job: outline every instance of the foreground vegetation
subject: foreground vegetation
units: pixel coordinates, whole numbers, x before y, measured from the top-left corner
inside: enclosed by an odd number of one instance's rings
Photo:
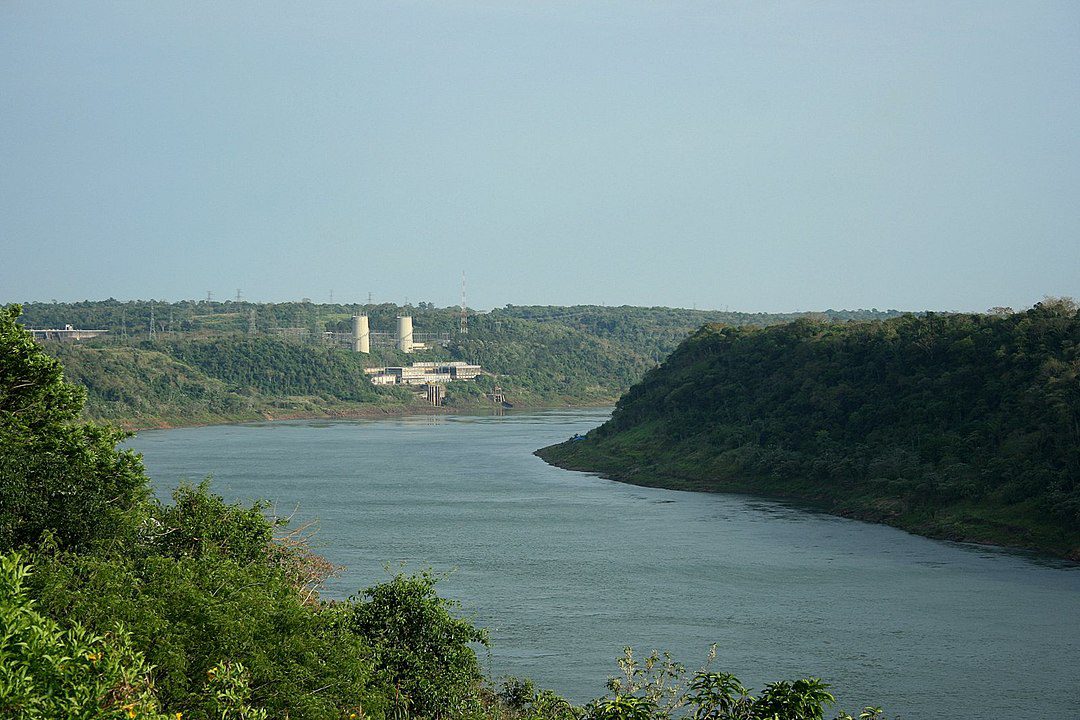
[[[934,537],[1009,545],[1080,559],[1080,312],[1071,300],[1049,300],[1022,314],[908,316],[879,322],[840,324],[804,320],[765,329],[707,326],[695,334],[621,399],[610,421],[584,438],[541,450],[542,458],[564,467],[596,471],[633,483],[699,490],[749,492],[805,500],[838,514],[889,523]]]
[[[22,720],[147,718],[153,720],[425,718],[515,720],[786,719],[820,720],[832,701],[827,685],[815,679],[773,683],[754,695],[732,676],[705,668],[692,674],[668,658],[655,655],[638,662],[628,650],[606,696],[579,707],[519,679],[497,686],[484,677],[474,649],[487,643],[487,633],[455,615],[454,604],[438,596],[431,574],[397,575],[342,602],[320,599],[319,587],[335,568],[308,549],[303,528],[290,528],[260,505],[248,507],[226,503],[205,485],[179,487],[168,504],[155,500],[137,455],[116,449],[123,432],[80,420],[85,390],[64,381],[60,364],[44,353],[16,323],[18,308],[0,309],[0,717]],[[860,717],[878,717],[878,710],[868,709]]]
[[[102,338],[74,343],[52,342],[48,348],[64,362],[69,379],[88,389],[84,417],[134,428],[307,416],[342,416],[419,410],[424,403],[407,389],[375,388],[364,380],[363,366],[398,365],[418,360],[462,360],[479,363],[489,372],[473,383],[449,385],[447,404],[455,408],[490,407],[489,394],[497,383],[510,403],[520,407],[610,404],[698,326],[709,321],[766,326],[799,316],[697,311],[665,308],[508,306],[488,313],[471,313],[467,335],[458,333],[459,309],[384,304],[359,306],[294,303],[107,301],[72,303],[35,303],[25,306],[24,324],[34,328],[73,326],[108,331]],[[358,356],[340,345],[323,343],[323,332],[350,333],[350,316],[359,312],[368,313],[373,331],[393,329],[397,314],[412,314],[417,331],[447,339],[428,351],[407,355],[385,347],[375,348],[371,356]],[[827,318],[881,317],[896,313],[829,311]],[[304,335],[290,340],[277,333],[288,328]],[[152,319],[156,335],[148,337]]]

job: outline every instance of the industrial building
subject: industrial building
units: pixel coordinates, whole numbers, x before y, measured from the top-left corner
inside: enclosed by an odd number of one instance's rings
[[[368,375],[374,385],[410,385],[443,384],[456,381],[472,381],[483,372],[481,366],[459,361],[445,363],[431,362],[420,362],[407,366],[367,368],[363,371]]]
[[[30,327],[26,328],[35,340],[85,340],[91,338],[95,338],[100,335],[105,335],[108,330],[81,330],[66,324],[63,329],[52,328],[37,330]]]
[[[26,328],[36,340],[80,340],[92,338],[108,333],[108,330],[79,329],[74,328],[71,324],[67,324],[63,329],[38,329]]]

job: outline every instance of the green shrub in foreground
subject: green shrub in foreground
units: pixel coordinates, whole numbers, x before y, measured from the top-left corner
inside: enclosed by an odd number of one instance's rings
[[[465,620],[454,617],[450,611],[456,604],[439,596],[434,588],[436,579],[432,574],[424,572],[413,576],[397,575],[389,581],[365,590],[361,601],[351,606],[350,628],[374,645],[378,668],[393,689],[395,710],[416,717],[458,717],[477,706],[483,675],[471,643],[488,644],[487,633]]]
[[[0,717],[28,720],[53,720],[66,717],[87,720],[130,718],[153,720],[166,717],[159,709],[150,678],[150,668],[141,653],[134,649],[128,632],[118,625],[107,635],[95,635],[76,624],[66,629],[36,610],[23,585],[31,570],[16,554],[0,556]]]
[[[256,508],[245,508],[224,502],[204,485],[178,488],[173,504],[152,509],[135,543],[88,552],[74,552],[45,547],[33,556],[37,569],[31,585],[45,612],[99,629],[121,620],[151,665],[161,705],[194,720],[220,717],[206,701],[215,695],[222,665],[242,665],[250,687],[250,705],[291,720],[336,718],[346,709],[364,707],[374,716],[380,716],[386,690],[375,674],[374,652],[367,641],[347,626],[349,605],[319,602],[299,588],[297,577],[309,577],[296,564],[305,561],[273,540],[273,524]]]

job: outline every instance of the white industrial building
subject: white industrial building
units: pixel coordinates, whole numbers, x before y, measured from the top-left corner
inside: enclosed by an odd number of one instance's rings
[[[416,385],[435,384],[473,380],[483,372],[481,366],[459,361],[447,362],[449,363],[427,362],[414,363],[410,366],[402,366],[375,368],[368,368],[363,371],[369,375],[372,383],[376,385]]]

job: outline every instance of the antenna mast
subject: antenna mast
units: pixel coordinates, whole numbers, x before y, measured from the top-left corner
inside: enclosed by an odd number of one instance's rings
[[[464,269],[462,273],[460,312],[460,322],[459,331],[462,336],[468,334],[468,324],[466,298],[466,277]]]

